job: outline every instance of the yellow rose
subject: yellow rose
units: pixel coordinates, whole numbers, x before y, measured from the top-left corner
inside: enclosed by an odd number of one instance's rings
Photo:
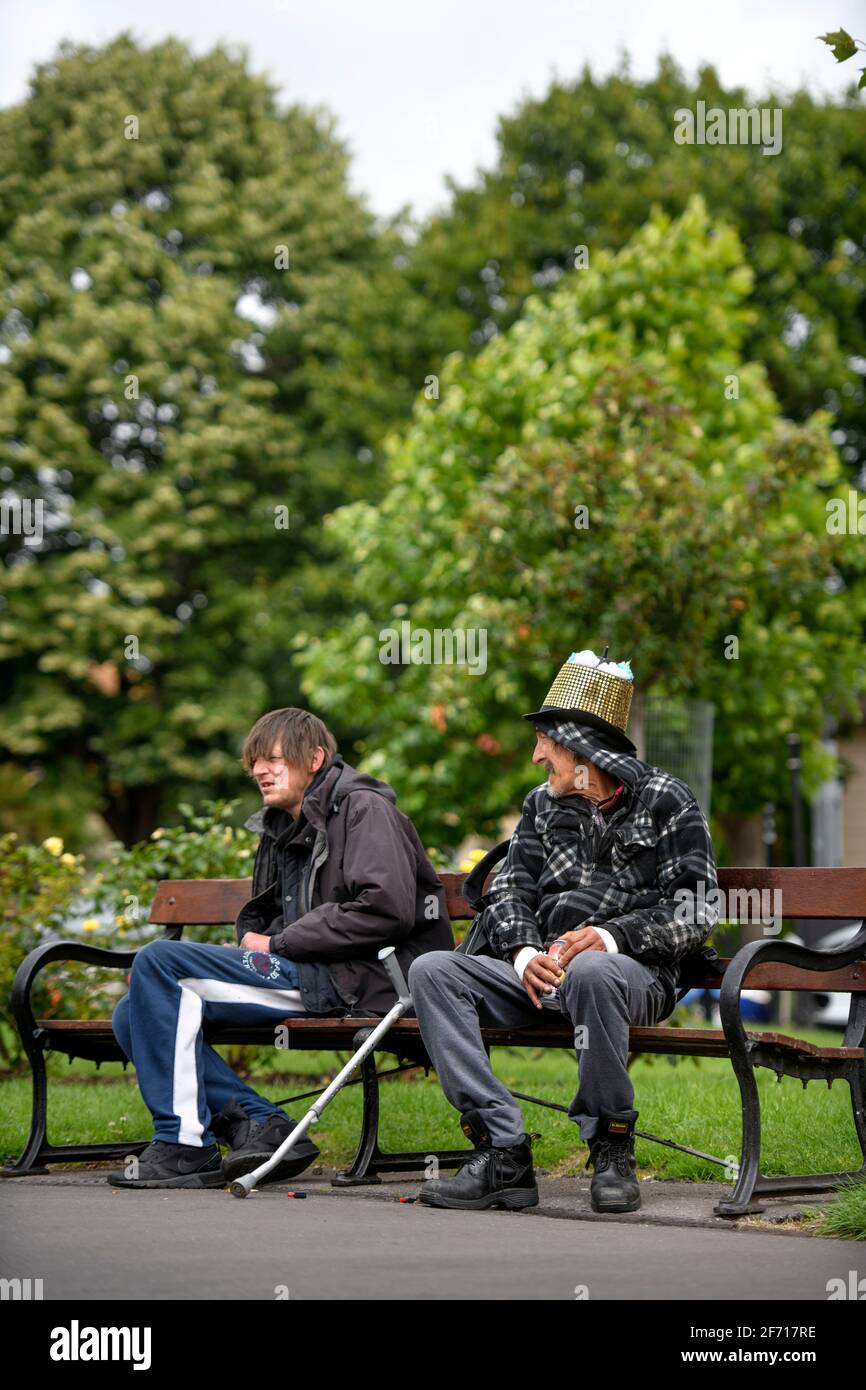
[[[75,866],[77,862],[77,857],[68,851],[60,856],[60,862],[68,866]]]
[[[459,872],[469,873],[488,851],[482,849],[473,849],[459,864]]]
[[[55,856],[59,856],[63,850],[63,840],[59,837],[47,837],[42,843],[42,846],[46,851]]]
[[[82,924],[82,930],[89,933],[98,930],[100,926],[100,924],[98,920],[94,918],[87,918]]]
[[[153,840],[157,840],[165,835],[165,829],[161,827],[157,827],[152,833],[150,838]]]

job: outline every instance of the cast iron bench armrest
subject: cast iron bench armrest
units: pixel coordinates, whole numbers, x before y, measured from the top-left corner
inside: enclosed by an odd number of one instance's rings
[[[747,976],[757,965],[771,962],[814,971],[831,971],[862,961],[866,955],[866,924],[851,941],[836,949],[821,950],[798,943],[775,939],[748,943],[740,949],[730,962],[723,976],[720,991],[720,1014],[722,1027],[728,1042],[738,1054],[746,1049],[746,1034],[740,1013],[739,998]]]
[[[783,1074],[799,1077],[805,1087],[809,1080],[821,1078],[831,1084],[837,1075],[849,1083],[858,1141],[866,1161],[866,1125],[864,1121],[864,1057],[848,1060],[796,1059],[790,1068],[780,1064],[777,1048],[766,1049],[759,1035],[747,1035],[740,1013],[739,998],[747,977],[759,964],[772,963],[812,972],[831,972],[860,963],[866,955],[866,926],[862,926],[852,941],[835,950],[821,950],[778,939],[747,943],[729,962],[720,989],[721,1022],[740,1092],[742,1119],[742,1156],[736,1186],[732,1194],[714,1205],[715,1215],[736,1218],[756,1209],[753,1200],[765,1194],[830,1190],[850,1179],[862,1181],[866,1173],[866,1163],[857,1171],[823,1174],[806,1174],[765,1177],[760,1172],[761,1130],[761,1108],[754,1067],[770,1065],[780,1079]],[[849,1021],[844,1040],[845,1047],[862,1048],[866,1010],[866,994],[852,991]]]
[[[98,947],[79,941],[58,940],[37,946],[25,957],[15,974],[10,995],[13,1012],[23,1043],[36,1038],[39,1032],[32,1010],[30,996],[33,983],[39,972],[50,963],[60,960],[75,960],[114,969],[130,969],[136,954],[135,950],[118,951]],[[166,935],[175,938],[180,935],[180,928],[172,927],[167,930]]]

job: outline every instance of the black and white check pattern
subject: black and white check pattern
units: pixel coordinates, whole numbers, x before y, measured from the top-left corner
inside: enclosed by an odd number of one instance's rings
[[[528,793],[503,866],[491,886],[480,921],[493,953],[510,961],[515,948],[531,944],[541,950],[563,932],[585,925],[603,926],[613,937],[619,950],[659,969],[674,985],[679,961],[703,945],[719,915],[716,907],[706,902],[718,888],[714,854],[707,821],[689,786],[676,777],[605,745],[604,734],[569,721],[545,729],[555,741],[586,757],[626,785],[612,811],[601,818],[585,797],[552,798],[545,783]],[[680,889],[690,897],[674,897]]]

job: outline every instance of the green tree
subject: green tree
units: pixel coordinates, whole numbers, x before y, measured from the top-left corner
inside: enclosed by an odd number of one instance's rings
[[[572,271],[547,297],[530,297],[522,318],[474,357],[450,356],[443,372],[439,401],[419,399],[409,436],[389,441],[390,487],[379,506],[356,503],[334,513],[329,531],[354,568],[357,611],[348,623],[320,638],[302,632],[296,639],[309,697],[327,717],[364,724],[370,735],[358,747],[369,770],[389,777],[430,841],[452,843],[469,831],[490,831],[539,777],[529,763],[531,734],[519,715],[538,706],[557,668],[572,649],[609,643],[617,659],[630,658],[642,691],[709,696],[717,705],[715,812],[747,814],[784,789],[780,740],[794,727],[803,735],[808,781],[827,769],[818,747],[823,711],[849,712],[866,684],[859,633],[866,609],[862,537],[828,533],[826,503],[843,476],[824,415],[797,426],[783,419],[761,364],[743,359],[742,344],[754,321],[747,302],[752,278],[735,231],[712,223],[700,198],[676,222],[660,212],[618,253],[600,252],[589,269]],[[407,620],[411,630],[476,629],[487,633],[486,666],[387,664],[383,634]],[[839,576],[844,563],[858,578],[850,587]]]
[[[329,577],[319,518],[338,503],[375,495],[375,461],[382,432],[407,411],[419,384],[406,374],[425,305],[408,291],[401,272],[402,239],[398,225],[380,226],[347,187],[347,154],[323,113],[279,108],[270,85],[247,70],[245,59],[220,48],[200,58],[173,40],[143,51],[125,34],[101,50],[63,45],[53,61],[37,69],[27,101],[0,113],[0,485],[7,508],[3,526],[0,625],[3,779],[48,807],[60,796],[102,811],[113,833],[127,844],[145,837],[179,797],[238,790],[238,737],[266,707],[294,703],[300,694],[285,639],[303,617],[339,610],[341,599]],[[42,506],[41,535],[25,536],[27,499]]]
[[[453,186],[450,208],[429,220],[411,254],[410,277],[430,301],[426,360],[433,363],[452,350],[474,351],[518,318],[527,295],[545,290],[573,268],[576,246],[586,246],[591,261],[601,248],[620,249],[656,206],[678,217],[694,192],[702,193],[710,211],[736,226],[753,272],[754,315],[743,346],[748,357],[763,363],[785,415],[802,422],[821,407],[834,415],[841,454],[851,474],[866,463],[866,108],[853,83],[841,103],[816,101],[802,90],[788,97],[770,93],[753,102],[742,88],[725,88],[711,65],[701,69],[692,83],[670,58],[662,58],[653,78],[640,82],[630,76],[627,59],[618,72],[597,80],[587,67],[574,82],[555,82],[543,98],[526,101],[499,122],[497,162],[466,187]],[[783,112],[781,154],[767,157],[756,144],[680,145],[673,140],[676,110],[694,109],[699,99],[709,108],[778,107]]]

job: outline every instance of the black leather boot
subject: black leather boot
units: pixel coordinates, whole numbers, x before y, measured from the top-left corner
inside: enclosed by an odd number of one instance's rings
[[[641,1207],[641,1198],[639,1184],[635,1176],[634,1129],[638,1113],[635,1109],[616,1113],[601,1112],[596,1133],[590,1141],[590,1154],[585,1167],[593,1166],[594,1170],[590,1189],[591,1209],[600,1213],[635,1211]]]
[[[423,1183],[419,1196],[420,1203],[435,1207],[474,1210],[496,1207],[518,1209],[538,1205],[538,1191],[533,1169],[530,1136],[525,1132],[521,1144],[505,1148],[492,1145],[489,1136],[476,1111],[469,1111],[462,1118],[462,1129],[475,1145],[475,1155],[464,1164],[455,1176],[445,1179],[433,1179]]]

